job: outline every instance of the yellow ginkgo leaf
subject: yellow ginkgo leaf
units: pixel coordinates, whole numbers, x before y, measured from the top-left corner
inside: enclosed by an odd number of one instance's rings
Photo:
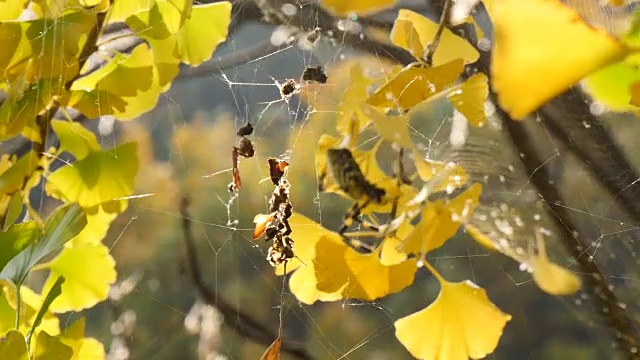
[[[362,105],[368,96],[367,89],[373,81],[364,75],[362,68],[359,64],[354,64],[349,71],[349,78],[350,82],[344,93],[342,102],[337,109],[340,114],[337,121],[336,128],[341,135],[348,136],[353,136],[353,132],[359,133],[362,128],[367,125],[369,120],[362,114]]]
[[[78,246],[82,244],[100,244],[105,237],[111,223],[118,215],[126,210],[128,205],[128,200],[113,200],[83,209],[87,216],[87,224],[80,233],[70,240],[66,245],[71,247]]]
[[[138,170],[137,143],[127,143],[114,148],[100,152],[94,152],[83,159],[72,164],[61,167],[47,177],[46,190],[49,195],[71,202],[77,202],[83,207],[88,208],[103,203],[131,195],[133,189],[135,176]]]
[[[398,264],[386,266],[379,261],[380,248],[369,254],[359,253],[341,241],[330,240],[322,237],[316,246],[316,255],[314,264],[318,290],[329,293],[340,291],[343,298],[357,299],[371,301],[401,290],[412,284],[417,270],[417,259],[413,258]]]
[[[72,359],[73,354],[73,350],[62,342],[60,338],[49,335],[44,331],[40,331],[37,336],[33,349],[33,360],[46,360],[53,359],[68,360]]]
[[[341,0],[320,0],[320,5],[334,15],[339,16],[358,15],[360,16],[372,14],[393,6],[399,0],[351,0],[347,1]]]
[[[424,55],[424,48],[418,33],[410,20],[397,18],[395,21],[392,29],[390,33],[390,38],[392,43],[405,49],[411,53],[416,59],[421,59]]]
[[[289,283],[290,291],[295,295],[297,300],[305,304],[311,305],[317,301],[327,301],[325,302],[337,301],[343,299],[343,291],[346,284],[332,292],[326,292],[318,289],[318,281],[316,275],[315,264],[313,260],[311,260],[307,263],[301,264],[291,276]]]
[[[552,262],[548,258],[543,237],[540,231],[536,231],[537,248],[538,254],[530,262],[530,266],[533,271],[533,278],[536,284],[544,291],[553,295],[571,295],[581,288],[581,279],[568,270]]]
[[[77,160],[81,160],[91,152],[100,150],[100,146],[94,133],[89,130],[80,123],[53,119],[51,125],[60,141],[59,152],[69,151]]]
[[[72,348],[73,352],[73,356],[70,360],[97,360],[104,359],[106,354],[103,344],[94,338],[85,337],[85,325],[86,319],[82,317],[64,331],[60,339],[66,345]]]
[[[447,91],[447,96],[453,105],[467,120],[472,125],[478,127],[484,126],[486,121],[485,104],[489,93],[488,84],[488,80],[485,74],[479,73],[473,75],[463,83],[454,87]]]
[[[418,48],[414,43],[415,34],[419,35],[419,40],[422,48],[427,49],[428,45],[432,42],[438,29],[438,24],[430,20],[418,13],[407,9],[400,9],[398,15],[397,19],[391,32],[391,41],[396,45],[409,51],[418,58],[422,58],[423,53],[418,56],[414,53]],[[457,59],[461,59],[466,63],[473,63],[478,59],[479,55],[478,51],[470,44],[465,40],[459,37],[445,27],[442,33],[439,44],[433,55],[432,62],[432,66],[438,66],[452,61]],[[405,22],[410,22],[414,30],[410,31]]]
[[[50,309],[54,312],[80,311],[106,299],[110,287],[116,280],[115,261],[110,255],[107,247],[102,244],[85,244],[75,247],[67,247],[52,261],[42,266],[52,270],[44,286],[45,290],[49,289],[59,276],[65,276],[65,281],[62,286],[62,294],[52,302]]]
[[[451,201],[439,200],[427,204],[422,210],[420,220],[410,233],[405,237],[401,243],[401,251],[411,254],[423,254],[440,247],[455,234],[460,226],[472,213],[478,203],[482,187],[479,183],[475,183],[470,187]]]
[[[637,107],[640,107],[640,81],[636,81],[630,85],[631,98],[629,102],[632,106],[633,105]]]
[[[634,62],[626,58],[625,61],[610,65],[604,68],[599,70],[585,78],[583,82],[584,88],[593,98],[606,106],[609,110],[622,112],[629,111],[638,111],[639,109],[631,103],[633,96],[633,84],[640,81],[640,72],[637,65],[640,61],[636,58]]]
[[[477,242],[486,248],[492,250],[497,250],[497,248],[494,244],[492,239],[475,226],[471,224],[467,223],[464,226],[467,233]]]
[[[194,6],[191,12],[191,16],[185,23],[178,33],[178,52],[183,62],[192,66],[196,66],[209,59],[212,55],[216,47],[226,39],[231,18],[231,3],[228,1],[222,1],[213,3]]]
[[[396,144],[404,148],[413,148],[414,146],[409,134],[409,130],[408,117],[404,115],[390,116],[384,114],[380,112],[372,106],[364,105],[363,112],[368,118],[372,120],[379,135],[386,140]]]
[[[28,0],[16,0],[12,1],[0,1],[0,21],[10,20],[14,20],[18,18],[24,9],[25,9],[29,2]]]
[[[393,108],[397,107],[401,110],[407,111],[423,101],[440,92],[454,83],[461,73],[463,69],[463,63],[462,59],[458,58],[447,63],[431,68],[410,65],[406,67],[387,83],[380,88],[367,99],[367,103],[375,107],[388,108]]]
[[[315,250],[316,244],[321,236],[326,236],[338,240],[342,239],[340,235],[325,228],[323,226],[309,218],[294,211],[289,219],[289,223],[292,229],[291,237],[295,240],[294,251],[296,256],[288,262],[286,267],[287,273],[290,273],[302,265],[310,265],[315,255]],[[284,275],[284,266],[281,265],[276,268],[276,275]]]
[[[396,230],[391,234],[385,237],[380,246],[381,247],[380,254],[380,263],[387,266],[398,264],[405,261],[408,257],[410,255],[401,248],[402,240],[408,236],[408,234],[412,232],[414,228],[409,222],[404,219],[401,219],[402,221]]]
[[[3,341],[0,341],[0,358],[4,359],[21,360],[30,360],[30,357],[27,348],[26,340],[20,331],[14,330],[9,330],[4,336]]]
[[[43,303],[43,296],[36,293],[28,287],[23,285],[20,289],[21,297],[21,315],[19,329],[22,333],[27,333],[31,328]],[[16,289],[13,285],[9,285],[5,283],[0,283],[0,291],[3,295],[0,295],[0,334],[11,328],[15,328],[15,316],[17,305]],[[50,334],[59,334],[59,319],[48,309],[45,313],[39,326],[36,331],[46,331]]]
[[[504,313],[491,302],[486,295],[486,291],[469,280],[457,283],[452,283],[441,280],[441,290],[436,300],[426,308],[408,316],[395,321],[396,337],[415,358],[427,360],[452,360],[481,359],[493,352],[497,345],[507,322],[511,319],[510,315]]]
[[[490,9],[495,35],[495,40],[493,45],[491,71],[492,75],[492,86],[498,96],[499,103],[515,119],[521,119],[589,74],[602,67],[622,59],[627,52],[625,46],[606,33],[590,26],[581,19],[577,12],[556,0],[494,0]]]
[[[413,160],[418,174],[422,181],[432,181],[437,179],[434,185],[434,191],[451,191],[462,186],[468,182],[468,175],[461,166],[453,162],[445,163],[440,161],[425,159],[419,154],[414,153]]]

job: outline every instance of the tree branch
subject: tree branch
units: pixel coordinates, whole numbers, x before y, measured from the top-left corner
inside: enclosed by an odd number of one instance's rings
[[[249,315],[241,311],[225,301],[216,291],[212,290],[204,283],[196,253],[195,240],[192,233],[190,217],[188,209],[189,205],[189,200],[187,196],[183,196],[180,205],[180,211],[182,218],[182,228],[186,251],[186,258],[188,274],[193,285],[204,302],[211,306],[216,307],[223,316],[226,324],[239,334],[253,340],[258,343],[268,346],[278,337],[278,333],[270,329],[259,322]],[[283,340],[281,350],[300,359],[312,360],[315,358],[303,348]]]

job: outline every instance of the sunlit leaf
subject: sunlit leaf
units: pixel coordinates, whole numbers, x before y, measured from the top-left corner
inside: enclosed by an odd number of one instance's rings
[[[533,278],[536,284],[544,291],[553,295],[571,295],[581,288],[581,279],[568,270],[550,261],[548,258],[544,242],[543,235],[538,231],[536,231],[537,248],[538,254],[530,261],[530,266],[533,270]]]
[[[407,237],[409,233],[413,232],[414,227],[405,219],[401,219],[403,221],[391,235],[387,235],[380,246],[380,263],[387,266],[394,265],[404,262],[408,258],[408,254],[403,250],[401,244],[403,239]]]
[[[365,106],[363,112],[368,118],[372,120],[379,135],[386,140],[396,144],[404,148],[413,148],[414,146],[409,134],[408,117],[403,115],[393,116],[389,116],[382,113],[370,106]]]
[[[423,254],[440,247],[456,233],[462,222],[466,220],[471,214],[479,202],[479,198],[482,188],[480,184],[476,183],[452,200],[448,202],[444,200],[438,200],[429,203],[422,209],[421,213],[420,220],[409,234],[400,242],[399,246],[402,251],[408,254]]]
[[[62,342],[73,349],[73,355],[72,360],[102,360],[106,356],[103,344],[93,338],[85,337],[85,325],[86,319],[82,317],[64,331],[60,338]]]
[[[0,248],[3,248],[0,252],[0,270],[15,256],[36,240],[40,233],[40,231],[35,222],[29,221],[18,224],[14,224],[8,227],[7,231],[0,232]]]
[[[77,202],[84,207],[90,207],[116,199],[122,198],[132,194],[136,174],[139,166],[137,154],[137,143],[128,143],[105,151],[92,153],[80,161],[62,167],[48,176],[46,187],[47,193],[57,198],[63,199],[69,202]]]
[[[263,360],[276,360],[280,359],[280,352],[282,339],[280,333],[277,338],[267,349],[260,359]]]
[[[418,174],[422,181],[426,182],[430,181],[434,181],[434,191],[451,191],[462,186],[468,182],[468,175],[460,165],[452,162],[446,163],[439,161],[429,159],[425,159],[419,154],[414,154],[413,158],[415,167]]]
[[[80,232],[86,224],[86,216],[80,207],[76,204],[71,204],[58,207],[49,216],[47,220],[42,238],[28,246],[9,261],[0,273],[0,279],[8,279],[18,286],[21,285],[29,270],[39,261],[44,257],[56,250],[61,248],[64,244]]]
[[[453,105],[467,120],[470,124],[477,127],[484,126],[486,119],[485,109],[484,105],[487,99],[489,93],[488,84],[488,80],[485,74],[479,73],[473,75],[463,83],[453,87],[447,91],[447,96]]]
[[[33,345],[34,360],[69,360],[73,357],[73,352],[71,348],[63,343],[60,338],[49,335],[44,331],[40,331],[37,336],[36,342]]]
[[[459,58],[435,67],[431,68],[415,66],[411,65],[405,68],[387,83],[379,89],[367,99],[367,103],[373,106],[385,108],[391,108],[398,107],[402,110],[409,110],[416,105],[452,85],[462,72],[463,68],[463,60]]]
[[[417,268],[417,259],[413,258],[399,264],[388,266],[381,264],[379,259],[380,248],[370,254],[358,253],[342,241],[336,241],[322,236],[316,246],[315,266],[317,281],[317,289],[324,292],[330,293],[341,290],[343,298],[352,298],[371,301],[401,290],[410,285],[413,281]]]
[[[113,200],[90,207],[84,208],[84,210],[87,216],[87,224],[83,230],[67,244],[73,246],[78,246],[82,244],[97,244],[102,242],[106,235],[111,223],[118,215],[126,210],[128,205],[128,200]]]
[[[211,58],[213,52],[218,45],[226,40],[231,17],[231,3],[227,1],[222,1],[214,3],[194,6],[191,14],[191,18],[186,22],[178,34],[178,51],[183,62],[192,66],[196,66]]]
[[[72,92],[69,102],[69,106],[79,107],[87,116],[98,116],[108,114],[115,114],[119,107],[117,101],[111,99],[105,103],[106,107],[101,107],[104,99],[100,99],[99,107],[95,108],[95,97],[105,97],[120,98],[127,103],[127,99],[147,90],[151,87],[153,79],[153,56],[151,50],[147,44],[143,43],[135,47],[130,54],[119,53],[114,56],[112,60],[97,70],[75,81],[71,87]],[[114,104],[109,103],[113,100]]]
[[[497,250],[497,249],[492,240],[492,239],[481,231],[476,226],[466,223],[465,228],[466,232],[477,242],[488,249],[493,250]]]
[[[479,287],[469,280],[457,283],[452,283],[441,280],[441,290],[436,300],[426,308],[408,316],[395,321],[396,336],[412,355],[419,359],[447,360],[454,359],[478,359],[483,358],[492,352],[497,346],[505,325],[512,317],[499,310],[488,298],[485,290]]]
[[[29,2],[28,0],[12,0],[8,1],[4,0],[0,2],[0,21],[10,20],[14,20],[18,18],[24,9],[25,9]]]
[[[43,266],[51,270],[50,276],[45,284],[44,289],[50,288],[59,276],[64,276],[66,280],[62,286],[62,295],[56,298],[49,308],[54,312],[77,311],[91,307],[97,303],[106,299],[110,287],[116,280],[115,262],[110,255],[107,247],[102,244],[83,244],[78,246],[65,248],[55,259]]]
[[[352,132],[359,132],[369,121],[362,112],[362,105],[368,97],[367,88],[372,84],[372,80],[365,76],[362,67],[358,64],[354,64],[349,71],[349,85],[345,90],[342,99],[342,103],[337,107],[340,114],[337,121],[336,128],[339,133],[346,136],[353,136]]]
[[[640,81],[635,81],[637,82],[632,83],[630,87],[631,97],[631,101],[630,99],[629,103],[637,107],[640,107]]]
[[[31,330],[42,307],[43,301],[43,297],[24,285],[20,289],[21,298],[19,330],[26,335]],[[10,328],[15,328],[15,320],[17,305],[17,292],[15,287],[12,283],[0,280],[0,290],[3,294],[0,297],[0,334]],[[45,331],[50,334],[55,334],[59,333],[59,320],[52,312],[48,310],[43,313],[39,327],[36,329],[36,333],[40,331]],[[3,322],[3,316],[9,316],[4,319],[11,319],[7,322]]]
[[[596,100],[605,105],[609,110],[616,111],[636,111],[639,109],[630,103],[633,95],[632,88],[633,84],[640,81],[640,72],[638,69],[638,63],[626,60],[606,67],[594,73],[586,78],[583,82],[585,90]]]
[[[135,12],[121,13],[125,8],[122,6],[113,10],[116,17],[126,17],[126,22],[129,27],[138,33],[152,38],[161,40],[176,34],[184,25],[192,14],[192,2],[188,0],[156,0],[152,2],[146,2],[153,5],[150,6],[140,2],[132,1],[132,4],[127,6],[127,10],[132,10]]]
[[[375,13],[395,5],[398,0],[352,0],[348,1],[338,0],[320,0],[320,5],[334,15],[338,16],[359,15],[367,15]]]
[[[10,330],[4,337],[0,342],[0,358],[4,359],[21,360],[30,360],[29,355],[27,349],[26,342],[23,335],[18,331],[14,330]]]
[[[60,141],[59,152],[67,151],[74,155],[77,160],[80,160],[87,156],[90,152],[98,151],[100,150],[100,146],[94,133],[90,131],[84,126],[77,122],[72,122],[53,119],[51,125]]]
[[[620,60],[627,52],[627,48],[608,34],[585,23],[576,11],[555,0],[502,0],[495,1],[490,9],[495,32],[495,40],[492,53],[492,87],[496,91],[500,105],[515,119],[521,119],[589,74],[602,67]]]
[[[418,35],[422,49],[426,49],[433,40],[438,28],[438,24],[430,20],[418,13],[407,9],[400,9],[397,19],[391,32],[391,41],[396,45],[409,51],[417,58],[422,58],[423,54],[417,54],[415,53],[418,48],[415,43],[415,35]],[[479,55],[478,51],[470,44],[465,40],[459,37],[449,30],[445,28],[441,36],[439,44],[434,53],[432,61],[434,66],[438,66],[452,61],[458,59],[464,60],[464,63],[473,63],[478,59]],[[412,26],[407,26],[408,21]]]

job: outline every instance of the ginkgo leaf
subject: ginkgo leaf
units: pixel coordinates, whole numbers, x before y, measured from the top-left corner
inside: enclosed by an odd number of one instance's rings
[[[412,53],[418,59],[422,58],[423,54],[415,54],[417,47],[415,44],[415,34],[419,35],[419,39],[422,49],[427,49],[428,45],[432,42],[438,29],[438,24],[430,20],[418,13],[407,9],[400,9],[395,23],[391,33],[391,40],[395,45],[405,49]],[[466,63],[473,63],[478,59],[479,55],[478,51],[470,44],[465,40],[459,37],[445,27],[442,33],[439,44],[433,55],[432,64],[434,67],[451,62],[457,59],[461,59]],[[407,26],[406,22],[411,23],[411,27]]]
[[[40,231],[36,223],[32,221],[29,221],[18,224],[13,224],[8,227],[6,231],[0,232],[0,247],[2,250],[0,253],[0,270],[15,256],[36,240],[40,233]]]
[[[30,360],[29,354],[27,350],[26,340],[23,335],[19,331],[15,330],[10,330],[4,337],[3,341],[0,341],[0,358],[4,359],[21,360]]]
[[[447,91],[447,96],[453,105],[467,120],[472,125],[478,127],[484,126],[486,120],[485,107],[484,105],[487,99],[489,92],[487,75],[480,73],[473,75],[463,83],[453,87]]]
[[[633,62],[627,60],[611,65],[610,65],[590,75],[583,80],[584,89],[596,100],[603,104],[611,111],[636,111],[639,109],[630,103],[632,96],[632,85],[640,80],[640,71],[638,71],[638,61]]]
[[[102,242],[106,235],[111,223],[116,217],[127,209],[128,205],[128,200],[113,200],[90,207],[84,208],[84,210],[87,216],[87,224],[84,229],[67,243],[68,246],[78,246],[82,244],[97,244]]]
[[[414,227],[406,219],[398,218],[402,221],[396,230],[390,235],[386,235],[380,246],[380,263],[387,266],[402,263],[410,256],[404,251],[401,248],[402,239],[406,238],[407,235],[413,231]]]
[[[404,115],[390,116],[383,114],[371,106],[365,105],[363,112],[368,118],[372,120],[379,135],[386,140],[396,144],[404,148],[413,148],[414,146],[409,134],[409,130],[408,117]]]
[[[30,0],[16,0],[8,1],[4,0],[0,2],[0,21],[13,20],[18,18],[22,12],[27,6]]]
[[[426,308],[408,316],[395,321],[396,337],[413,356],[419,359],[438,360],[464,360],[469,358],[476,359],[484,358],[496,348],[506,323],[511,319],[510,315],[504,313],[488,300],[486,291],[469,280],[457,283],[452,283],[441,280],[441,290],[435,301]]]
[[[462,59],[458,58],[439,66],[430,68],[410,65],[405,68],[383,86],[375,91],[367,100],[367,103],[373,106],[385,108],[393,108],[398,107],[402,110],[409,110],[421,102],[426,100],[453,84],[462,72],[463,68],[463,63]]]
[[[112,105],[108,101],[103,108],[101,98],[100,107],[96,108],[95,101],[96,97],[120,98],[135,97],[138,93],[146,91],[151,87],[153,78],[153,57],[150,47],[144,43],[135,47],[130,54],[118,53],[107,64],[87,75],[73,82],[70,89],[72,92],[68,105],[77,108],[89,117],[115,113],[117,102]]]
[[[338,0],[321,0],[320,5],[331,13],[336,16],[340,16],[359,15],[359,16],[368,15],[375,13],[395,5],[398,0],[352,0],[348,1]]]
[[[314,264],[317,280],[317,289],[324,292],[332,293],[340,290],[343,298],[352,298],[371,301],[401,290],[412,284],[417,270],[417,259],[413,258],[398,264],[387,266],[381,264],[379,259],[380,248],[369,254],[358,253],[342,241],[337,241],[322,236],[316,245],[316,253]]]
[[[292,229],[292,236],[295,241],[295,251],[296,257],[287,262],[287,273],[290,273],[302,265],[311,263],[315,255],[315,249],[318,239],[322,236],[328,236],[338,240],[342,239],[340,235],[325,228],[320,224],[305,216],[294,211],[289,219],[289,223]],[[279,265],[276,269],[276,275],[285,275],[283,265]]]
[[[212,55],[216,47],[226,39],[231,18],[231,3],[228,1],[222,1],[213,3],[194,6],[190,18],[179,31],[178,35],[178,52],[183,62],[192,66],[196,66],[209,59]]]
[[[499,103],[515,119],[521,119],[589,74],[602,67],[622,59],[627,52],[625,46],[606,33],[590,26],[584,22],[577,12],[556,0],[502,0],[494,1],[490,9],[495,35],[495,41],[493,45],[491,70],[492,76],[492,87],[497,94]]]
[[[337,107],[340,115],[337,120],[336,129],[341,135],[355,137],[352,133],[359,133],[368,123],[369,119],[365,117],[362,111],[362,105],[368,97],[367,89],[372,83],[371,79],[364,75],[363,68],[358,64],[354,64],[349,71],[349,85],[344,91],[342,103]]]
[[[466,232],[477,242],[486,248],[492,250],[498,250],[492,239],[481,231],[475,226],[466,222],[465,227]]]
[[[399,244],[401,251],[410,254],[423,254],[440,247],[456,233],[462,222],[468,218],[478,204],[482,187],[479,183],[475,183],[470,187],[451,201],[437,200],[428,204],[422,209],[420,219],[413,229]]]
[[[48,289],[59,276],[64,276],[66,280],[62,287],[62,294],[54,300],[50,307],[51,311],[58,313],[70,311],[78,311],[91,307],[101,301],[106,299],[110,287],[116,280],[115,262],[109,254],[108,248],[102,244],[84,244],[74,247],[67,247],[54,259],[40,268],[48,267],[51,272],[43,288]]]
[[[80,123],[76,122],[72,122],[53,119],[51,125],[60,141],[59,152],[67,151],[74,155],[77,160],[80,160],[87,156],[90,152],[98,151],[100,150],[100,146],[94,133],[90,131]]]
[[[544,291],[553,295],[571,295],[581,288],[581,279],[568,270],[552,262],[548,258],[543,237],[540,231],[536,231],[536,237],[538,254],[530,262],[530,266],[533,271],[533,278],[536,284]]]
[[[82,317],[64,331],[60,337],[60,340],[66,345],[72,348],[73,354],[72,360],[99,359],[104,359],[106,355],[103,344],[93,338],[85,337],[85,325],[86,319]]]
[[[630,87],[631,97],[629,103],[637,107],[640,107],[640,81],[635,81],[637,82],[632,83]]]
[[[188,0],[156,0],[141,2],[131,1],[132,5],[120,6],[112,11],[115,18],[125,18],[127,25],[137,33],[146,35],[145,37],[161,40],[171,36],[177,34],[187,21],[192,13],[192,2]],[[148,4],[152,4],[150,8]]]
[[[450,192],[461,187],[468,182],[468,175],[461,166],[453,162],[444,163],[444,162],[428,159],[424,159],[421,155],[414,152],[413,160],[418,174],[422,181],[427,182],[434,181],[433,191],[446,191]]]
[[[44,331],[40,331],[37,336],[35,343],[33,346],[33,360],[49,360],[53,359],[60,360],[70,360],[73,355],[73,350],[62,342],[60,338],[49,335]]]
[[[52,196],[71,202],[77,202],[84,207],[90,207],[116,199],[122,198],[132,194],[135,176],[139,167],[136,143],[128,143],[105,151],[92,153],[83,159],[72,164],[64,166],[54,172],[47,177],[46,192]]]
[[[316,275],[315,264],[313,258],[310,261],[300,265],[297,269],[291,276],[289,280],[289,289],[295,296],[297,300],[304,304],[311,305],[317,301],[330,302],[337,301],[343,299],[343,292],[348,283],[332,292],[326,292],[318,289],[318,280]],[[314,244],[318,242],[317,238]]]
[[[21,296],[20,307],[20,322],[18,330],[25,334],[31,330],[37,315],[43,304],[43,297],[36,293],[26,286],[23,285],[20,289]],[[17,292],[14,285],[5,281],[0,281],[0,333],[15,327],[17,303]],[[46,331],[50,334],[55,334],[59,333],[59,320],[48,308],[42,317],[39,327],[35,331]]]

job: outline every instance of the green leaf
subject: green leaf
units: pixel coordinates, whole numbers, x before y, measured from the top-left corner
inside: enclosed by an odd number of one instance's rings
[[[87,156],[90,152],[98,151],[100,150],[100,146],[94,133],[90,131],[81,124],[77,122],[72,122],[53,119],[51,124],[56,134],[60,140],[59,152],[67,151],[74,155],[77,160],[80,160]]]
[[[137,153],[137,144],[132,142],[105,151],[92,153],[83,159],[72,164],[64,166],[48,176],[45,188],[49,195],[70,202],[77,202],[83,207],[91,207],[109,201],[125,197],[132,194],[135,178],[139,164]]]
[[[0,251],[0,268],[4,268],[9,261],[37,239],[40,234],[40,232],[35,222],[30,221],[28,222],[24,222],[20,224],[14,224],[8,227],[7,231],[0,232],[0,247],[3,251]]]
[[[0,359],[23,360],[29,360],[29,356],[25,340],[23,336],[20,332],[15,330],[12,330],[7,333],[3,339],[0,339]]]
[[[194,6],[191,14],[191,18],[186,22],[178,34],[178,51],[183,62],[192,66],[196,66],[209,59],[210,59],[216,47],[226,39],[231,18],[231,3],[227,1],[223,1],[214,3]]]
[[[55,279],[59,276],[64,276],[66,280],[62,287],[62,294],[51,304],[50,311],[57,312],[78,311],[91,307],[107,298],[110,286],[116,281],[117,276],[114,259],[110,256],[108,248],[101,244],[83,244],[76,247],[66,247],[56,258],[46,265],[51,271],[49,278],[43,288],[48,289],[54,285]]]
[[[22,213],[23,207],[23,198],[21,192],[14,193],[9,202],[6,213],[5,218],[4,226],[2,227],[2,231],[6,231],[10,225],[14,224],[17,219],[19,218]]]
[[[55,337],[48,334],[44,331],[40,331],[38,334],[36,343],[34,347],[34,360],[69,360],[73,357],[73,352],[71,348],[63,343],[59,337]]]
[[[71,87],[72,91],[68,105],[78,108],[87,116],[116,115],[118,111],[124,111],[130,101],[128,98],[134,98],[140,93],[147,91],[152,86],[153,78],[153,55],[149,46],[145,43],[139,45],[129,54],[117,53],[112,60],[98,70],[74,82]]]
[[[68,241],[80,232],[86,224],[86,215],[77,204],[71,204],[58,207],[48,218],[45,227],[44,235],[36,242],[29,245],[7,263],[0,273],[0,279],[7,279],[12,281],[19,288],[30,269],[44,257],[63,246]]]
[[[587,92],[597,100],[613,111],[629,111],[638,110],[636,106],[631,105],[630,101],[632,97],[631,87],[634,82],[640,81],[640,70],[637,69],[640,63],[636,56],[636,60],[628,59],[622,62],[608,66],[596,72],[585,79],[583,83]]]
[[[62,292],[62,285],[65,281],[64,277],[60,276],[49,290],[45,298],[43,299],[42,304],[38,312],[27,337],[27,342],[29,343],[32,336],[37,328],[41,323],[43,319],[47,313],[51,304]]]
[[[14,192],[20,190],[25,179],[33,173],[37,169],[39,159],[38,155],[35,151],[31,150],[16,162],[8,169],[0,175],[0,196],[14,193]]]

